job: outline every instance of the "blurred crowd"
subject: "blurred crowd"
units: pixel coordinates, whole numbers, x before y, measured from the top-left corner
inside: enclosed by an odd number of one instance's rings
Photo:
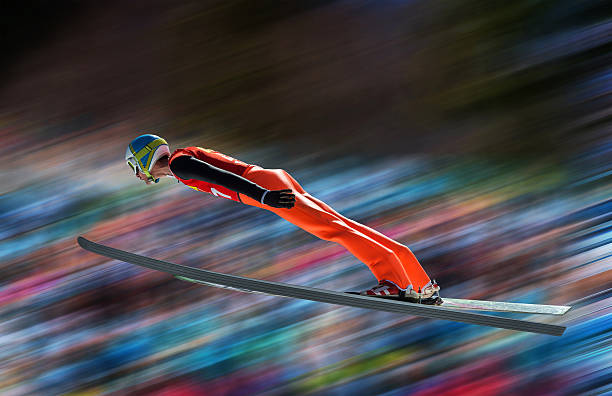
[[[222,272],[336,290],[356,290],[376,282],[367,269],[338,245],[316,239],[267,212],[202,195],[166,179],[153,188],[127,179],[124,191],[109,191],[87,206],[78,198],[80,186],[68,185],[25,206],[27,192],[16,191],[3,196],[3,286],[0,294],[2,322],[2,394],[44,394],[86,390],[98,394],[145,392],[149,394],[350,394],[366,388],[372,394],[463,394],[491,388],[502,394],[516,394],[544,390],[573,395],[606,384],[597,382],[601,372],[610,369],[609,355],[601,349],[610,333],[609,291],[583,300],[610,285],[609,225],[612,205],[605,184],[560,174],[545,164],[495,167],[477,162],[395,158],[364,164],[348,157],[335,163],[302,163],[293,172],[308,190],[346,215],[363,222],[410,246],[430,273],[442,286],[442,296],[574,305],[568,316],[557,321],[570,327],[562,338],[524,334],[487,328],[223,290],[182,282],[168,275],[95,256],[76,247],[75,236],[82,232],[95,241],[160,259]]]
[[[497,8],[478,0],[452,3],[371,1],[254,2],[235,0],[172,4],[162,1],[79,5],[44,46],[21,53],[0,93],[0,274],[0,394],[5,395],[430,395],[575,395],[612,393],[611,306],[612,137],[609,118],[612,74],[609,63],[610,21],[603,18],[603,1],[514,2]],[[339,245],[317,239],[268,212],[193,191],[169,178],[151,187],[136,179],[122,159],[128,142],[145,131],[165,136],[173,148],[191,145],[207,147],[267,168],[285,168],[310,192],[346,216],[377,229],[411,248],[444,296],[574,306],[563,318],[513,314],[509,316],[568,326],[562,338],[225,290],[184,282],[165,274],[95,255],[77,247],[76,236],[146,256],[224,273],[334,290],[361,290],[376,284],[369,270]]]

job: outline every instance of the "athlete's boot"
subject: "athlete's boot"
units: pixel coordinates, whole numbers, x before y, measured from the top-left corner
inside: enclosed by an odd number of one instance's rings
[[[435,280],[433,280],[423,287],[416,291],[411,288],[407,290],[404,298],[406,301],[424,304],[429,305],[441,305],[443,302],[439,295],[440,288],[437,284]]]
[[[435,281],[429,283],[422,289],[415,291],[411,284],[405,291],[399,287],[391,281],[381,280],[378,285],[359,294],[366,296],[393,298],[409,302],[430,305],[441,305],[443,302],[439,295],[440,288]]]
[[[378,284],[370,289],[363,291],[359,294],[366,296],[383,297],[390,297],[401,298],[405,295],[405,291],[401,289],[395,284],[392,282],[384,280],[381,280]]]

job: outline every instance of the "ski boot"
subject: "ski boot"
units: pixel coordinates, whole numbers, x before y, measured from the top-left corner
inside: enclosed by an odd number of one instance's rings
[[[401,289],[395,284],[393,282],[382,280],[377,285],[365,291],[359,293],[360,295],[377,297],[398,298],[403,298],[405,291]]]
[[[437,284],[435,280],[431,281],[421,289],[420,287],[417,292],[412,288],[406,291],[403,300],[409,302],[422,304],[427,305],[441,305],[443,302],[439,295],[440,288]]]

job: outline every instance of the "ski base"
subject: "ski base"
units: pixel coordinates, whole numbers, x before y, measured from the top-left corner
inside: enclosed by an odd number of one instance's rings
[[[259,280],[234,275],[230,275],[172,263],[143,256],[106,246],[88,240],[78,236],[77,241],[80,246],[88,251],[121,261],[189,279],[236,289],[294,298],[368,309],[460,322],[526,332],[538,333],[559,336],[563,334],[566,327],[558,325],[501,317],[466,311],[462,311],[446,307],[407,303],[385,299],[374,299],[364,296],[294,285],[278,282]]]

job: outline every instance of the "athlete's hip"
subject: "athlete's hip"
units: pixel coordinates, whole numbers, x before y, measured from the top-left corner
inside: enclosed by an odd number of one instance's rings
[[[268,169],[257,166],[253,166],[246,171],[243,175],[244,178],[268,190],[274,190],[291,189],[296,194],[304,194],[305,192],[301,185],[283,169]],[[268,207],[240,193],[240,198],[243,203],[268,209]]]
[[[246,171],[243,175],[243,177],[253,182],[266,189],[271,190],[291,189],[298,193],[306,193],[301,186],[289,173],[282,169],[266,169],[258,166],[254,166]]]

